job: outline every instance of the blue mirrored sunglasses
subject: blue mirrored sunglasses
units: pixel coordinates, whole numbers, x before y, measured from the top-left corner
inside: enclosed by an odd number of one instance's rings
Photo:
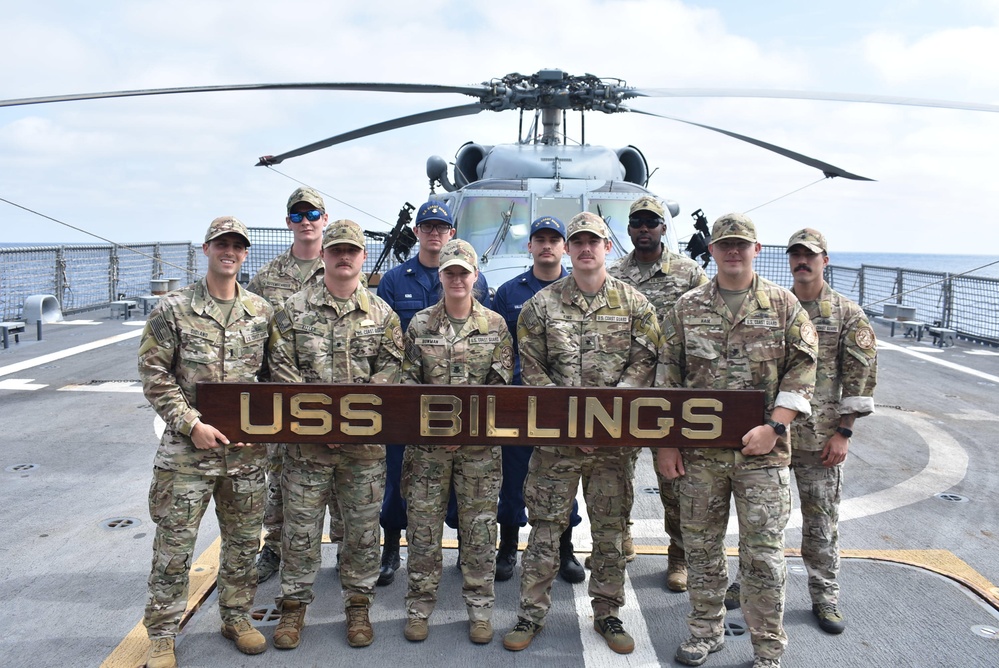
[[[317,209],[313,209],[305,212],[293,212],[288,214],[289,220],[293,223],[301,223],[304,218],[311,222],[317,221],[322,217],[323,212]]]

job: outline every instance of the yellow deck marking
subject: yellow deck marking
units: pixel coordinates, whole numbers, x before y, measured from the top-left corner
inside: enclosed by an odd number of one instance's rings
[[[181,629],[214,590],[219,566],[220,538],[217,538],[194,562],[190,574],[188,604],[181,621]],[[141,620],[137,624],[102,663],[100,668],[136,668],[144,665],[149,643],[145,627]]]
[[[866,550],[850,549],[841,551],[841,557],[847,559],[864,559],[902,564],[925,569],[956,581],[973,590],[988,603],[999,610],[999,588],[950,551],[944,550]],[[187,608],[181,622],[181,629],[214,590],[218,571],[220,542],[219,537],[196,559],[190,575],[190,593]],[[101,668],[140,668],[144,663],[149,644],[144,624],[140,621],[101,664]],[[668,546],[636,546],[637,555],[667,556]],[[444,539],[441,546],[448,549],[457,549],[456,539]],[[787,556],[800,557],[800,549],[789,548],[784,551]],[[727,557],[738,557],[738,548],[726,548]],[[323,543],[329,543],[329,536],[324,534]],[[521,550],[527,547],[525,542],[518,545]],[[403,538],[401,545],[407,545]]]

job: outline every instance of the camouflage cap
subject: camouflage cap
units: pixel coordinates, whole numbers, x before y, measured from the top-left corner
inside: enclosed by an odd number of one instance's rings
[[[739,213],[731,213],[722,216],[716,220],[712,228],[711,235],[711,242],[713,243],[725,239],[740,239],[756,243],[757,239],[755,226],[749,217]]]
[[[250,244],[248,231],[246,227],[243,223],[233,216],[222,216],[212,220],[205,237],[205,243],[228,233],[232,233],[240,235],[245,241],[248,248]]]
[[[287,211],[290,213],[294,205],[303,202],[313,205],[320,210],[325,211],[325,205],[322,197],[315,189],[308,187],[300,187],[292,193],[287,202]]]
[[[463,267],[471,272],[477,271],[477,258],[475,249],[467,241],[459,239],[452,239],[444,245],[439,256],[440,260],[439,271],[442,271],[450,266],[457,265]]]
[[[644,195],[632,203],[629,212],[629,216],[633,215],[637,212],[642,211],[647,211],[653,213],[661,219],[665,219],[665,211],[662,205],[653,197],[649,195]]]
[[[565,225],[557,218],[553,216],[541,216],[534,221],[531,226],[529,238],[542,229],[549,229],[554,231],[560,235],[564,240],[566,237]]]
[[[607,227],[603,219],[596,214],[589,212],[581,212],[573,217],[570,221],[567,227],[567,239],[571,239],[576,234],[582,232],[589,232],[603,239],[609,239],[610,235]]]
[[[342,219],[333,222],[326,227],[323,234],[322,243],[322,249],[337,244],[350,244],[364,249],[366,245],[363,231],[357,223],[351,220],[346,219]]]
[[[449,209],[445,203],[436,201],[429,201],[419,207],[414,225],[418,226],[424,222],[431,221],[439,221],[447,223],[453,227],[454,223]]]
[[[796,245],[800,245],[817,254],[822,253],[827,251],[827,243],[824,235],[812,228],[805,228],[793,234],[790,238],[787,245],[787,251],[790,252],[791,248]]]

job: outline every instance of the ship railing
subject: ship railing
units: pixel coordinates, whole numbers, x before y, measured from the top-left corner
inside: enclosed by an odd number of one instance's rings
[[[0,321],[21,319],[23,303],[30,295],[51,295],[58,299],[62,312],[67,315],[107,308],[115,301],[133,299],[150,294],[152,280],[173,279],[181,286],[199,279],[207,270],[207,261],[200,244],[185,242],[157,242],[129,244],[60,245],[0,248]],[[261,267],[289,247],[293,239],[291,231],[286,228],[249,228],[251,248],[240,279],[245,283]],[[381,240],[368,239],[365,273],[372,270],[383,248]],[[392,256],[382,267],[383,272],[397,263]]]
[[[205,274],[206,259],[199,244],[180,242],[160,242],[122,245],[60,245],[0,249],[0,321],[20,320],[24,300],[31,295],[42,294],[56,296],[65,315],[109,307],[111,302],[149,294],[152,279],[177,278],[183,286]],[[829,265],[825,279],[835,289],[863,306],[869,316],[882,316],[885,305],[902,305],[916,308],[919,319],[929,324],[954,330],[960,338],[999,346],[999,279],[995,278],[869,265],[854,268]],[[252,248],[241,275],[244,282],[269,261],[290,246],[293,233],[285,228],[249,228]],[[765,245],[755,264],[757,273],[780,285],[791,286],[792,280],[784,246]],[[369,238],[364,273],[371,271],[384,246],[379,240]],[[381,269],[385,271],[397,263],[393,256]],[[714,265],[709,263],[706,269],[712,276]]]

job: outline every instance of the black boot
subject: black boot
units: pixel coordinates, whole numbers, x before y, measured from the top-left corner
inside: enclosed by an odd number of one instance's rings
[[[376,582],[376,586],[386,586],[392,583],[394,579],[396,570],[400,568],[401,564],[400,557],[400,548],[401,530],[392,530],[386,529],[379,573],[379,576]]]
[[[560,564],[558,575],[565,581],[571,584],[582,583],[585,579],[585,571],[575,556],[572,541],[572,527],[570,526],[560,535],[560,544],[559,548]]]
[[[500,544],[496,556],[496,561],[495,580],[500,582],[509,580],[512,576],[516,565],[519,536],[519,527],[515,525],[500,525]]]

